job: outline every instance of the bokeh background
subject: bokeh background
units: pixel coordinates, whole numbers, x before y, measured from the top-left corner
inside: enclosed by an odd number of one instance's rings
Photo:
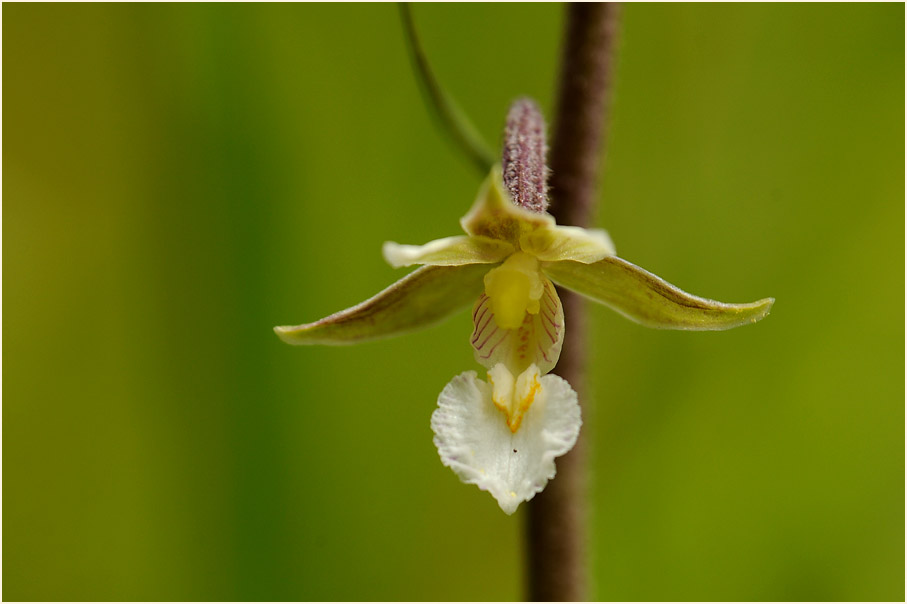
[[[455,233],[481,178],[433,126],[411,73],[394,5],[5,5],[3,12],[3,487],[3,597],[15,600],[436,600],[521,598],[523,510],[507,518],[488,495],[461,483],[438,460],[428,423],[438,392],[454,374],[473,368],[467,313],[419,334],[350,348],[291,348],[274,337],[271,326],[310,321],[360,301],[400,277],[379,256],[383,240],[418,243]],[[774,313],[759,325],[722,333],[650,332],[603,308],[592,309],[591,394],[584,402],[592,472],[590,544],[596,598],[626,600],[902,600],[904,596],[904,5],[626,5],[597,224],[610,230],[621,255],[694,293],[731,302],[777,297]],[[497,145],[508,103],[529,94],[551,115],[563,9],[559,5],[419,5],[413,15],[439,76],[489,140]]]

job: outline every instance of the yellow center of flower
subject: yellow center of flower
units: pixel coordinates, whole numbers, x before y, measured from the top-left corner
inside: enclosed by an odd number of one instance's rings
[[[512,433],[516,433],[521,425],[524,416],[538,396],[542,388],[540,381],[539,368],[534,364],[530,365],[525,371],[515,378],[503,364],[499,363],[488,372],[487,376],[492,388],[492,400],[495,406],[505,414],[508,427]]]
[[[502,265],[488,272],[484,277],[485,291],[490,300],[496,324],[502,329],[517,329],[523,322],[526,313],[538,314],[540,306],[540,299],[544,290],[544,283],[538,261],[534,256],[521,252],[515,252]]]

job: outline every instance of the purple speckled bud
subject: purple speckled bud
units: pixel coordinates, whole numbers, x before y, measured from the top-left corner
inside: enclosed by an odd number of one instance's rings
[[[544,212],[548,209],[547,180],[549,171],[545,161],[547,150],[545,121],[537,105],[530,98],[520,98],[513,103],[508,114],[504,137],[502,166],[504,184],[508,190],[514,203],[526,209],[537,212]]]

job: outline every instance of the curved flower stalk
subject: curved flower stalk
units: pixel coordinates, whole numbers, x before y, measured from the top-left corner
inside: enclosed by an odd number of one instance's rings
[[[495,166],[483,184],[471,210],[460,221],[465,233],[416,246],[386,242],[383,249],[384,258],[394,267],[423,265],[369,300],[313,323],[274,329],[289,344],[350,344],[399,334],[436,323],[473,302],[471,343],[476,361],[486,369],[486,381],[470,370],[457,376],[442,390],[431,423],[441,460],[464,481],[490,492],[507,515],[538,493],[555,474],[555,458],[573,448],[582,422],[576,394],[566,381],[549,373],[557,363],[564,337],[565,317],[554,283],[597,301],[648,327],[693,330],[723,330],[758,321],[767,315],[774,301],[770,298],[747,304],[727,304],[693,296],[615,255],[614,246],[606,231],[556,225],[547,209],[544,127],[535,105],[521,100],[511,110],[505,147],[505,167]]]

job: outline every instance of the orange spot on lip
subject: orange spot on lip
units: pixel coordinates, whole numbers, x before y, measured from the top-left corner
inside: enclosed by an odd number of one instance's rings
[[[520,427],[523,416],[528,411],[541,387],[538,376],[534,376],[528,393],[520,402],[519,408],[512,414],[508,413],[508,417],[507,424],[512,433],[516,433]]]

